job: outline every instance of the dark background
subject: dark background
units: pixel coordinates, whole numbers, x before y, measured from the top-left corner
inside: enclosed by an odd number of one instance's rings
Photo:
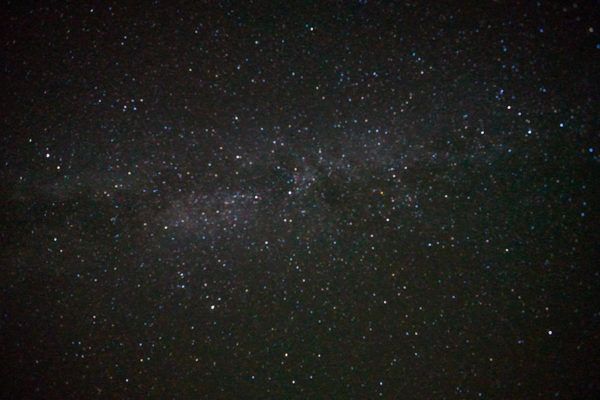
[[[350,0],[333,2],[46,2],[4,2],[1,22],[1,259],[0,278],[2,398],[79,399],[89,398],[458,399],[592,398],[600,389],[598,340],[600,335],[597,202],[598,194],[598,2],[586,1],[379,2]]]

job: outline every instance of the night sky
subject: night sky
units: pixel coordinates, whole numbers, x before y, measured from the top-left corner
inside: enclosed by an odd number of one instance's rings
[[[596,210],[600,178],[598,96],[600,9],[596,1],[346,2],[208,2],[10,2],[3,4],[1,31],[0,240],[0,345],[3,399],[511,399],[590,398],[600,390],[600,230]]]

